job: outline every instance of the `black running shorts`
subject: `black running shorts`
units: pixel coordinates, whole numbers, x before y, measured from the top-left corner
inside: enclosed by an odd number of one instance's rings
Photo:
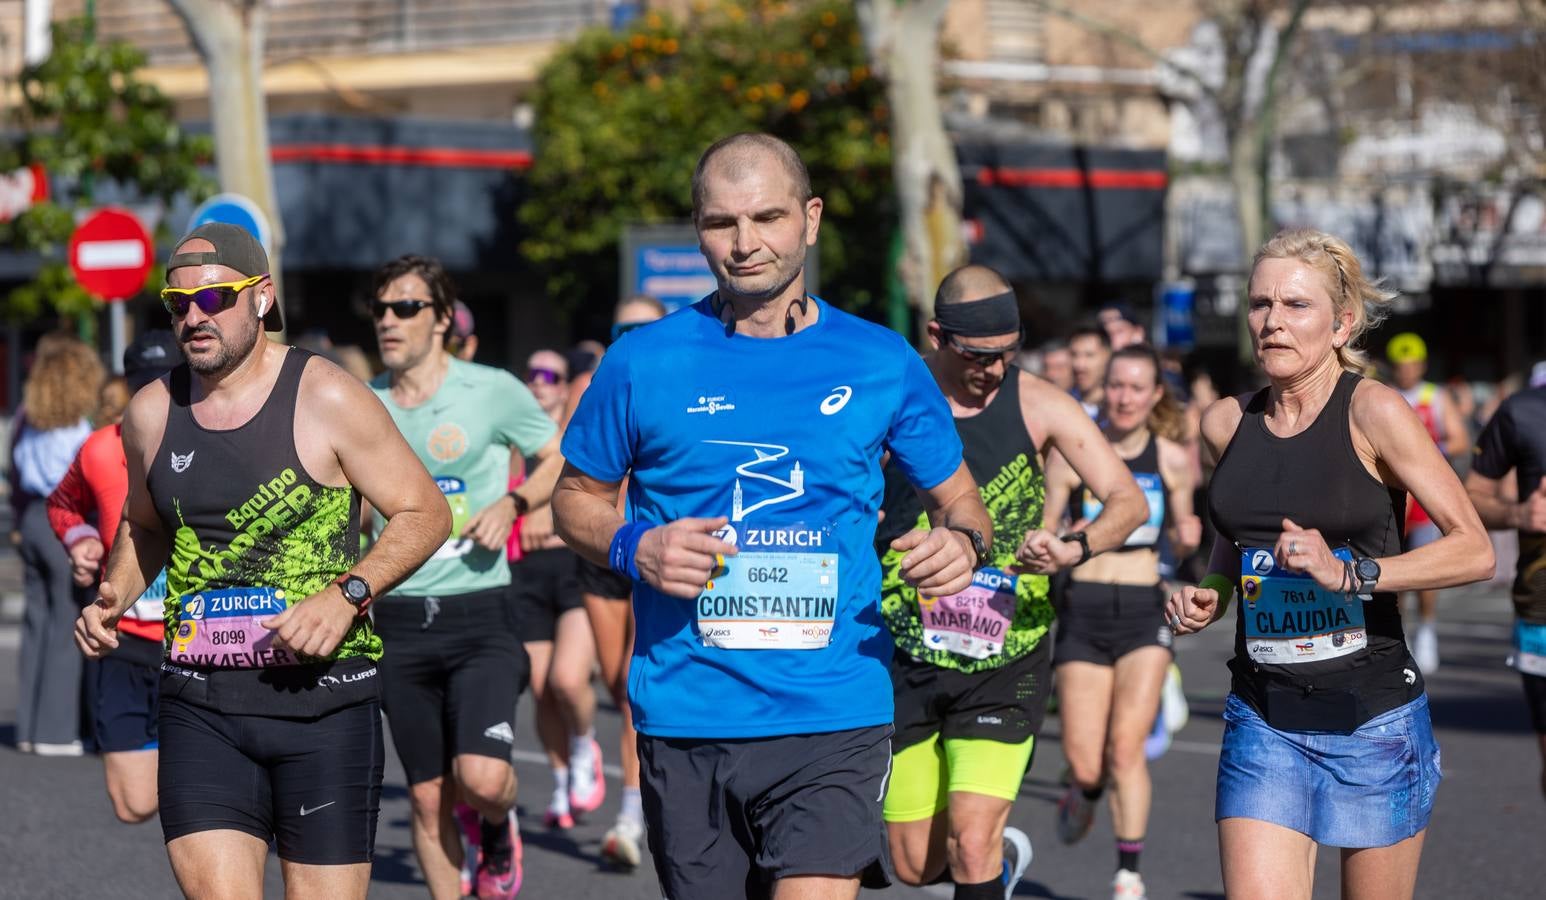
[[[1054,655],[1056,664],[1079,661],[1110,667],[1121,657],[1145,647],[1156,646],[1172,650],[1174,635],[1163,617],[1165,597],[1161,586],[1115,585],[1068,581],[1057,608],[1058,616]]]
[[[627,577],[579,557],[576,572],[581,593],[614,600],[627,601],[632,597],[633,582]]]
[[[509,761],[513,743],[517,699],[528,683],[529,660],[511,624],[507,588],[493,590],[441,597],[384,596],[374,606],[375,628],[385,647],[381,666],[383,706],[391,725],[392,739],[411,785],[449,773],[453,757],[467,753]]]
[[[1040,732],[1050,690],[1050,649],[1043,639],[1031,651],[995,669],[968,674],[915,659],[900,650],[894,656],[891,670],[895,707],[896,747],[901,750],[938,734],[942,739],[983,739],[1019,745]]]
[[[523,642],[554,641],[557,619],[567,611],[584,608],[577,576],[577,555],[565,547],[528,552],[523,559],[510,565],[512,580],[510,595],[514,619],[520,638]]]
[[[891,726],[877,726],[830,733],[719,741],[638,736],[642,796],[651,852],[664,895],[675,900],[721,900],[732,897],[769,897],[775,879],[803,875],[861,875],[867,888],[889,885],[889,850],[881,809],[891,762]]]
[[[165,694],[159,706],[160,751],[158,761],[160,817],[165,841],[209,830],[234,829],[276,844],[280,859],[306,865],[366,864],[372,860],[383,771],[384,751],[379,704],[375,701],[344,707],[315,718],[294,719],[220,713]]]
[[[94,703],[95,735],[101,752],[108,753],[156,749],[158,743],[157,714],[160,678],[161,643],[126,634],[120,636],[120,646],[109,655],[101,659],[94,670],[97,679]]]

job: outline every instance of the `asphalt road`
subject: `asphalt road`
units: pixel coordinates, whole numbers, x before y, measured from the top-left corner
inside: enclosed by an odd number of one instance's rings
[[[1440,630],[1443,668],[1429,680],[1432,712],[1442,747],[1445,776],[1428,836],[1416,894],[1424,899],[1538,897],[1546,880],[1546,800],[1538,790],[1540,763],[1516,676],[1503,667],[1509,635],[1508,605],[1500,589],[1451,593],[1444,597]],[[16,699],[17,628],[0,629],[0,898],[84,897],[157,898],[178,896],[155,823],[125,827],[111,816],[98,759],[45,759],[17,754],[11,744]],[[1222,701],[1227,685],[1228,632],[1221,630],[1181,641],[1179,654],[1193,715],[1169,752],[1152,765],[1156,801],[1142,867],[1152,899],[1212,900],[1223,896],[1211,813]],[[603,706],[598,725],[611,774],[607,805],[567,834],[544,831],[539,821],[552,782],[537,747],[528,704],[524,699],[516,751],[525,839],[525,897],[654,900],[661,896],[651,869],[620,875],[599,868],[599,843],[616,810],[616,710]],[[1058,720],[1051,717],[1011,821],[1032,836],[1036,856],[1015,896],[1066,899],[1107,897],[1115,857],[1108,815],[1103,809],[1089,838],[1070,848],[1056,842],[1054,818],[1062,760],[1057,741]],[[408,833],[408,802],[401,767],[389,750],[371,897],[414,898],[425,897]],[[1336,852],[1322,852],[1318,860],[1316,898],[1338,896]],[[277,862],[271,857],[265,896],[282,897]],[[949,891],[891,888],[894,897],[949,897]]]

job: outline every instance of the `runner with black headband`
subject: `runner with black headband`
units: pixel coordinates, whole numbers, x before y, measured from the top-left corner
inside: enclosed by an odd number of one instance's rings
[[[897,736],[884,810],[898,876],[910,885],[954,880],[956,900],[1008,897],[1031,859],[1031,845],[1023,832],[1005,826],[1030,760],[1051,685],[1051,647],[1044,639],[1053,619],[1047,577],[1117,547],[1148,510],[1137,484],[1078,403],[1056,386],[1013,365],[1022,332],[1017,298],[1001,275],[984,266],[967,266],[948,274],[938,289],[927,366],[949,403],[968,467],[993,522],[994,540],[968,590],[943,596],[919,588],[906,579],[904,553],[891,543],[928,521],[899,467],[888,467],[885,516],[877,539],[882,558],[882,609],[897,643],[891,667]],[[1106,507],[1082,530],[1063,538],[1043,528],[1044,460],[1055,451],[1065,456]]]

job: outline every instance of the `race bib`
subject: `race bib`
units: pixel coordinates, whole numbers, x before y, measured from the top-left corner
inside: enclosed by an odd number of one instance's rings
[[[801,528],[746,529],[741,534],[727,528],[720,536],[739,547],[738,555],[724,559],[696,601],[698,631],[703,645],[732,650],[808,650],[825,648],[830,643],[839,593],[839,561],[832,529],[814,531]]]
[[[1546,677],[1546,624],[1535,624],[1516,620],[1514,632],[1514,652],[1511,662],[1512,666],[1522,673]]]
[[[1363,599],[1358,595],[1327,591],[1306,574],[1289,572],[1278,567],[1271,549],[1242,549],[1241,595],[1244,602],[1242,610],[1248,656],[1257,663],[1291,664],[1332,659],[1361,650],[1367,643]],[[1352,554],[1346,547],[1333,550],[1337,559],[1350,562]]]
[[[971,585],[960,593],[939,597],[919,596],[919,611],[925,643],[928,647],[979,660],[997,656],[1003,651],[1005,637],[1013,620],[1017,605],[1016,588],[1018,577],[993,568],[984,568],[974,573]]]
[[[160,622],[164,620],[163,604],[167,593],[167,571],[163,568],[154,580],[124,615],[124,618],[144,622]]]
[[[1147,520],[1133,531],[1124,542],[1123,547],[1140,546],[1152,546],[1158,542],[1165,516],[1165,493],[1163,483],[1157,473],[1143,473],[1133,472],[1133,476],[1142,490],[1148,505],[1149,515]],[[1092,523],[1099,515],[1104,506],[1085,488],[1082,493],[1081,513],[1084,520]]]
[[[438,560],[460,558],[473,550],[474,542],[469,538],[462,538],[461,534],[470,514],[465,482],[458,478],[447,476],[439,476],[434,479],[448,502],[452,515],[452,526],[449,537],[430,558]]]
[[[285,590],[263,587],[238,587],[226,589],[205,591],[186,597],[182,602],[168,657],[171,662],[206,667],[236,669],[250,669],[301,664],[302,660],[288,648],[273,646],[275,633],[259,624],[287,609]]]

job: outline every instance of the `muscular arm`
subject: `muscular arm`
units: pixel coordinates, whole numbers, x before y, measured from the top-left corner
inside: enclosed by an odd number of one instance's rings
[[[991,519],[981,501],[979,490],[964,461],[952,475],[940,484],[928,489],[919,489],[917,493],[931,524],[937,528],[970,528],[982,534],[986,544],[991,545],[993,541],[993,528]],[[975,559],[975,550],[970,553]]]
[[[617,507],[621,482],[604,482],[593,478],[566,462],[552,494],[552,508],[555,531],[573,551],[598,565],[610,567],[609,550],[613,537],[625,521]]]
[[[1360,384],[1354,396],[1351,413],[1355,448],[1373,455],[1385,483],[1409,490],[1444,535],[1437,541],[1405,553],[1379,560],[1381,572],[1379,590],[1396,591],[1434,589],[1473,582],[1491,577],[1495,563],[1491,543],[1464,488],[1419,419],[1400,394],[1382,385],[1367,382]]]
[[[1470,441],[1467,427],[1456,403],[1441,389],[1438,394],[1443,398],[1439,403],[1444,425],[1445,439],[1443,449],[1444,455],[1452,459],[1464,456],[1470,449]]]
[[[534,454],[538,461],[537,465],[528,473],[526,479],[516,491],[527,503],[528,509],[534,510],[548,504],[553,496],[556,484],[564,468],[565,463],[560,451],[561,434],[556,434]]]
[[[1202,525],[1193,508],[1193,495],[1195,488],[1195,478],[1190,451],[1186,447],[1163,438],[1158,438],[1159,463],[1167,488],[1167,507],[1171,517],[1170,538],[1174,555],[1179,560],[1186,559],[1196,550],[1201,540]]]
[[[1546,479],[1528,496],[1516,502],[1507,497],[1505,481],[1483,476],[1473,468],[1468,474],[1464,484],[1469,497],[1480,519],[1486,527],[1497,530],[1514,529],[1529,531],[1546,532]]]
[[[1045,479],[1045,493],[1042,528],[1055,532],[1061,529],[1069,504],[1071,494],[1079,487],[1079,477],[1062,453],[1054,450],[1046,454]],[[1080,512],[1074,512],[1071,517],[1077,520]]]
[[[108,613],[113,617],[120,615],[139,597],[169,559],[169,539],[156,512],[147,484],[147,471],[152,453],[158,452],[165,430],[170,397],[163,379],[143,389],[132,398],[123,418],[122,437],[126,459],[128,493],[121,519],[106,566],[104,584],[109,590],[99,592],[99,605],[109,604]]]

